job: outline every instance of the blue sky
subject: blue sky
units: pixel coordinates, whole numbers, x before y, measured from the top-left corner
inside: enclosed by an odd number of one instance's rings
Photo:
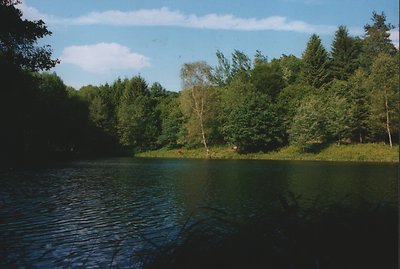
[[[334,32],[339,25],[346,25],[352,35],[363,36],[363,26],[370,21],[373,10],[386,13],[387,21],[398,27],[398,15],[399,8],[397,0],[210,0],[195,1],[189,0],[156,0],[152,1],[122,0],[115,1],[103,0],[24,0],[20,7],[27,19],[43,19],[53,34],[40,42],[53,46],[53,56],[61,59],[61,63],[53,69],[64,81],[68,85],[78,89],[85,84],[99,85],[112,82],[119,77],[124,78],[140,74],[150,84],[157,81],[169,90],[178,91],[181,87],[179,75],[180,68],[184,63],[203,60],[213,66],[217,63],[215,54],[218,49],[228,56],[236,49],[243,51],[252,58],[258,49],[270,59],[279,57],[283,54],[293,54],[300,57],[311,34],[316,32],[321,38],[325,46],[329,51]],[[398,45],[399,35],[398,28],[392,33],[392,39]]]

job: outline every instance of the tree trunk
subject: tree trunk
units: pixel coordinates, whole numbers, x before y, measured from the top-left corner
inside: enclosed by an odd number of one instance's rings
[[[202,138],[202,142],[206,150],[206,155],[208,159],[209,156],[209,151],[206,140],[205,135],[205,133],[202,120],[201,121],[201,128]]]
[[[385,98],[386,114],[386,127],[388,135],[390,147],[392,148],[393,147],[392,142],[392,140],[390,128],[389,109],[388,104],[387,97]]]
[[[192,88],[192,95],[194,102],[195,107],[194,108],[195,112],[196,112],[199,119],[200,123],[201,130],[202,142],[206,150],[206,156],[208,159],[209,155],[209,150],[207,145],[204,127],[203,121],[204,103],[204,94],[201,95],[201,106],[200,108],[194,93],[194,85]]]

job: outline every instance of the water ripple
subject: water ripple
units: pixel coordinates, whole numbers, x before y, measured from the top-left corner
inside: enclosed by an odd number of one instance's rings
[[[316,190],[326,195],[328,190],[336,195],[345,193],[357,184],[366,186],[365,181],[369,181],[368,190],[369,199],[383,199],[378,194],[371,192],[375,186],[368,176],[374,177],[370,170],[366,179],[359,183],[354,179],[343,179],[341,174],[337,178],[324,174],[332,182],[343,182],[333,193],[334,185],[327,189],[327,185],[317,180],[298,180],[296,167],[280,167],[279,174],[274,174],[276,163],[268,168],[262,163],[241,165],[237,162],[218,162],[220,163],[168,160],[149,161],[130,159],[113,159],[97,161],[84,161],[66,164],[60,167],[35,169],[15,172],[1,172],[0,180],[0,268],[101,268],[105,267],[126,268],[141,268],[145,262],[158,247],[175,240],[182,227],[191,216],[202,207],[226,208],[235,212],[235,216],[245,216],[259,212],[275,205],[279,193],[290,188],[294,192],[306,186],[307,190]],[[389,193],[394,180],[380,181],[381,193]],[[310,193],[305,200],[315,197],[315,193]],[[382,171],[378,169],[377,174],[382,177]],[[214,214],[206,210],[202,214]]]

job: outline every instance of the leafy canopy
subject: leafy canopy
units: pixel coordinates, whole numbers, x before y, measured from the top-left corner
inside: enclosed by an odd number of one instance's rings
[[[42,46],[38,46],[37,43],[38,39],[48,36],[52,34],[42,20],[34,21],[30,21],[22,18],[22,12],[16,7],[21,1],[4,0],[0,0],[0,58],[1,64],[8,63],[29,71],[49,70],[60,61],[51,59],[51,55],[52,51],[50,46],[46,45]]]

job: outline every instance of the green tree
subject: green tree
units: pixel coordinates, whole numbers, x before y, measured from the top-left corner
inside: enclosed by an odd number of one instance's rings
[[[350,109],[349,114],[350,122],[351,136],[352,140],[357,140],[361,143],[365,142],[368,133],[369,127],[369,122],[368,122],[370,111],[370,93],[366,87],[367,75],[362,69],[357,69],[353,75],[349,79],[349,96]]]
[[[220,107],[217,114],[217,119],[220,124],[218,130],[218,134],[223,134],[224,125],[228,122],[228,118],[230,114],[235,108],[241,104],[243,99],[251,92],[255,92],[256,90],[254,86],[250,81],[250,80],[242,76],[237,76],[226,86],[218,89],[219,97],[219,105]]]
[[[77,93],[82,99],[88,102],[94,98],[98,93],[99,90],[97,86],[89,85],[85,85],[87,86],[82,86]]]
[[[0,63],[2,67],[9,64],[27,70],[31,71],[48,70],[53,67],[59,62],[50,58],[52,51],[50,46],[46,45],[42,46],[38,46],[37,43],[38,39],[48,36],[52,34],[47,28],[45,24],[42,20],[34,21],[30,21],[22,18],[22,13],[16,6],[21,3],[20,1],[6,0],[0,0]]]
[[[350,128],[351,118],[349,115],[351,107],[348,101],[345,97],[333,92],[327,94],[325,102],[324,101],[326,114],[324,115],[326,119],[326,124],[325,122],[326,129],[326,133],[329,139],[336,141],[340,144],[341,140],[350,137]]]
[[[114,109],[114,114],[117,114],[118,112],[119,106],[122,102],[122,98],[125,87],[126,82],[122,80],[119,78],[116,80],[115,80],[111,86],[111,101],[113,105]],[[127,82],[129,81],[127,80],[125,81]]]
[[[215,66],[214,73],[214,79],[216,83],[220,86],[223,86],[227,84],[231,81],[232,77],[231,70],[231,65],[229,61],[219,49],[216,53],[218,64],[216,68]]]
[[[118,107],[118,103],[115,103],[114,98],[115,100],[115,94],[113,88],[113,87],[108,84],[104,84],[106,85],[101,85],[99,88],[99,95],[101,98],[101,103],[102,103],[104,107],[99,110],[100,111],[105,115],[106,119],[102,125],[102,130],[107,134],[114,140],[113,142],[114,144],[117,139],[117,130],[116,132],[117,117],[116,112]]]
[[[298,80],[300,73],[302,61],[300,59],[293,55],[287,55],[283,54],[279,59],[279,63],[282,71],[282,75],[284,82],[288,85],[296,83]]]
[[[125,81],[125,83],[121,98],[121,103],[128,104],[133,103],[136,97],[143,95],[145,95],[149,93],[147,82],[140,76],[133,76],[129,81]]]
[[[328,55],[326,51],[321,42],[321,39],[315,34],[313,34],[308,41],[306,49],[303,54],[302,59],[301,80],[305,83],[314,87],[318,88],[320,87],[329,81],[328,72]]]
[[[247,78],[249,77],[251,69],[251,61],[249,57],[243,52],[235,49],[231,56],[232,58],[230,62],[219,49],[216,54],[218,62],[218,65],[214,68],[213,81],[219,86],[225,86],[229,84],[235,77],[240,76]],[[259,54],[258,57],[264,57]]]
[[[122,105],[118,112],[118,124],[119,140],[122,145],[128,148],[131,148],[135,151],[141,151],[155,148],[157,139],[159,135],[159,129],[156,123],[158,120],[155,112],[153,100],[148,96],[144,95],[140,95],[135,98],[133,102],[129,104]]]
[[[285,130],[288,131],[291,125],[296,114],[298,108],[301,104],[303,99],[307,96],[316,92],[318,90],[311,86],[304,84],[293,84],[286,87],[280,92],[277,98],[276,105],[280,116],[283,120],[283,125]]]
[[[39,82],[29,73],[41,70],[47,70],[56,65],[57,60],[51,59],[51,49],[48,45],[40,46],[37,43],[39,39],[51,35],[43,21],[30,21],[22,18],[22,13],[18,8],[19,1],[7,0],[0,0],[0,71],[2,79],[2,85],[0,93],[0,119],[2,131],[0,133],[0,161],[5,165],[20,162],[28,156],[27,152],[32,145],[30,135],[38,127],[36,123],[41,120],[35,117],[35,110],[36,105],[33,101],[38,99],[38,92],[36,91]]]
[[[310,149],[313,145],[318,144],[324,143],[326,140],[326,110],[325,103],[323,98],[317,95],[309,95],[302,100],[301,105],[297,108],[296,113],[293,119],[292,124],[289,130],[289,135],[290,143],[300,147],[304,150]]]
[[[257,50],[256,49],[256,54],[255,54],[253,62],[253,66],[256,66],[260,64],[267,64],[268,62],[268,57],[263,55],[261,51]]]
[[[186,128],[188,133],[187,137],[189,141],[193,142],[200,138],[199,140],[204,146],[208,157],[209,153],[207,135],[209,132],[209,124],[212,118],[213,107],[215,103],[213,99],[213,95],[215,92],[212,88],[212,77],[211,68],[206,62],[195,62],[193,63],[185,63],[181,70],[181,76],[183,89],[180,96],[182,112],[186,120]]]
[[[362,62],[364,66],[368,69],[376,57],[381,53],[386,53],[393,56],[397,50],[393,44],[390,39],[390,30],[394,29],[393,25],[389,23],[386,23],[386,17],[384,13],[379,14],[374,11],[372,15],[372,24],[366,24],[364,27],[365,33],[365,37],[363,41],[363,56]]]
[[[392,148],[393,144],[392,139],[393,131],[398,132],[399,108],[399,101],[398,97],[399,93],[399,67],[398,63],[394,58],[387,54],[381,52],[375,59],[372,65],[370,75],[367,82],[367,86],[370,90],[371,94],[371,105],[370,124],[374,133],[377,137],[384,132],[386,132],[389,144]]]
[[[86,103],[89,110],[89,120],[93,127],[99,129],[96,135],[99,135],[99,132],[102,132],[111,136],[116,137],[116,119],[115,110],[113,102],[112,91],[111,87],[107,85],[98,87],[92,85],[88,85],[80,88],[78,94]]]
[[[329,92],[337,95],[341,97],[348,97],[349,93],[349,85],[347,80],[344,80],[334,79],[328,83],[324,85],[323,89],[327,92]],[[324,94],[326,93],[324,92],[323,92]]]
[[[248,152],[260,150],[264,150],[276,148],[282,141],[282,126],[277,113],[269,98],[265,95],[259,93],[249,92],[241,102],[228,116],[228,120],[223,129],[226,141],[234,145],[238,146],[239,150],[244,152]]]
[[[67,97],[65,109],[63,109],[66,114],[65,118],[62,124],[64,128],[64,135],[67,136],[66,150],[70,154],[77,156],[90,152],[94,152],[93,149],[104,149],[104,143],[101,148],[97,145],[92,147],[91,144],[93,143],[94,137],[90,131],[89,114],[87,103],[78,95],[78,91],[70,87],[67,87],[68,99]]]
[[[168,95],[167,94],[166,89],[158,82],[156,82],[152,84],[149,90],[150,94],[153,98],[159,99],[164,97]]]
[[[236,77],[234,76],[241,75],[248,76],[250,72],[251,68],[251,61],[249,57],[243,52],[235,49],[233,53],[232,54],[231,76],[232,77]]]
[[[251,92],[255,92],[256,90],[253,83],[249,80],[244,77],[238,76],[233,79],[230,84],[225,87],[219,89],[221,98],[221,104],[223,113],[219,115],[225,121],[227,116],[234,108],[240,104],[247,94]]]
[[[43,74],[37,74],[36,77],[38,82],[37,93],[36,97],[33,101],[34,108],[32,113],[34,125],[30,125],[31,132],[27,139],[32,140],[27,147],[29,147],[28,151],[31,152],[36,151],[45,154],[49,154],[53,152],[57,149],[59,151],[64,151],[66,134],[64,129],[66,112],[66,104],[67,94],[66,87],[61,78],[54,74],[45,73]]]
[[[344,26],[340,26],[336,32],[332,45],[331,54],[331,72],[333,77],[340,80],[346,80],[354,71],[357,67],[357,62],[359,51],[355,39],[349,36],[347,28]]]
[[[160,147],[174,148],[179,145],[179,140],[181,133],[183,122],[183,117],[182,113],[180,109],[180,102],[178,94],[172,93],[162,99],[158,107],[160,111],[161,127],[161,132],[159,136],[157,142]]]
[[[91,101],[90,99],[89,109],[89,113],[91,121],[93,122],[95,126],[105,130],[109,129],[108,124],[108,120],[109,112],[106,104],[99,95],[95,95],[93,99]]]
[[[251,81],[255,87],[257,91],[258,91],[267,95],[274,101],[279,93],[284,87],[284,83],[282,71],[278,61],[275,60],[270,63],[258,63],[251,71]]]
[[[108,144],[104,141],[101,133],[92,128],[89,118],[88,102],[79,96],[78,92],[73,89],[67,89],[61,78],[54,73],[43,73],[34,75],[37,82],[35,89],[36,94],[34,99],[30,100],[33,107],[30,116],[30,123],[26,123],[25,127],[28,134],[24,137],[25,155],[36,159],[41,158],[51,158],[61,156],[77,155],[89,152],[105,152]]]

